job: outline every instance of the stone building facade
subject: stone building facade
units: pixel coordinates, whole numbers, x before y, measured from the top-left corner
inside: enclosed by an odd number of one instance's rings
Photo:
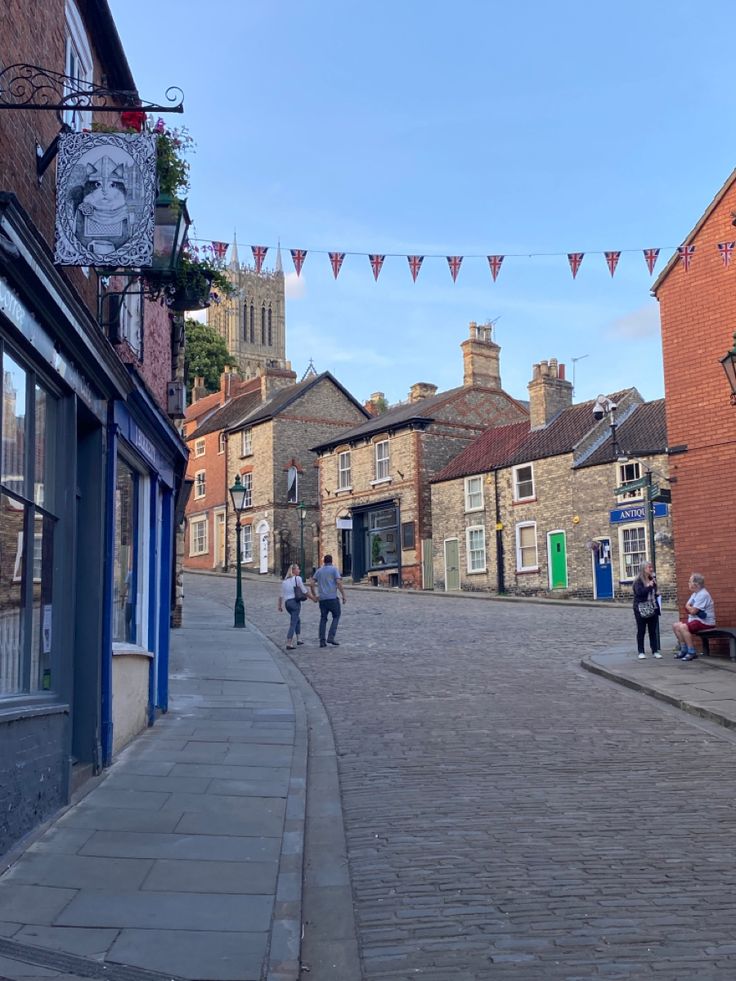
[[[572,390],[555,360],[534,365],[534,377],[529,386],[531,425],[521,424],[490,429],[434,478],[432,485],[434,582],[436,588],[526,596],[548,596],[606,600],[628,600],[641,562],[652,557],[651,529],[654,525],[658,580],[665,600],[674,598],[676,589],[669,508],[665,503],[657,503],[650,523],[645,485],[616,494],[621,485],[645,480],[647,470],[654,471],[656,484],[666,480],[668,471],[667,445],[663,401],[644,404],[635,389],[613,394],[618,418],[615,447],[608,420],[595,421],[592,402],[571,405]]]
[[[321,516],[320,553],[331,553],[345,576],[384,585],[432,589],[431,541],[433,532],[430,479],[487,427],[527,419],[527,410],[501,388],[499,361],[500,347],[493,341],[491,325],[470,323],[469,337],[462,343],[464,382],[460,387],[438,394],[435,385],[421,382],[412,386],[408,400],[367,421],[318,445]]]
[[[714,599],[718,623],[736,625],[736,555],[730,533],[733,522],[733,489],[736,478],[736,410],[720,361],[733,345],[733,333],[736,328],[736,291],[733,286],[733,261],[727,267],[717,246],[735,239],[734,218],[736,211],[736,175],[733,171],[683,243],[695,247],[687,271],[677,255],[673,256],[652,288],[660,307],[667,422],[671,459],[673,514],[680,609],[688,597],[688,579],[693,570],[703,574]]]
[[[259,273],[253,268],[239,262],[237,244],[233,242],[227,275],[237,290],[232,297],[223,297],[221,303],[208,310],[208,323],[217,329],[225,341],[242,377],[248,379],[255,377],[261,369],[268,367],[286,367],[285,287],[283,271],[279,255],[274,271],[263,270]]]
[[[237,527],[228,490],[238,476],[248,491],[247,505],[240,519],[241,555],[244,570],[282,575],[290,562],[301,561],[302,544],[307,570],[318,563],[317,545],[320,513],[315,453],[310,449],[317,443],[368,417],[366,411],[330,373],[311,374],[297,385],[295,373],[273,368],[263,369],[257,378],[244,382],[241,393],[205,418],[189,433],[188,442],[192,450],[189,474],[195,482],[187,509],[188,525],[188,554],[185,561],[188,568],[231,568],[237,556]]]

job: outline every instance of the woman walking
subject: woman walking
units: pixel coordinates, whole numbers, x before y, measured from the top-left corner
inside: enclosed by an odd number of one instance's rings
[[[278,611],[282,612],[285,607],[290,616],[289,626],[286,641],[286,650],[293,649],[298,645],[304,645],[300,638],[301,632],[301,623],[300,614],[302,600],[297,598],[300,593],[306,598],[310,596],[300,575],[300,566],[295,563],[290,566],[281,584],[281,591],[278,601]]]
[[[638,577],[634,580],[633,589],[633,607],[637,630],[637,639],[638,659],[645,659],[644,642],[645,632],[648,632],[650,648],[654,658],[662,658],[659,648],[659,622],[660,610],[658,600],[656,577],[652,563],[646,560],[641,565]]]

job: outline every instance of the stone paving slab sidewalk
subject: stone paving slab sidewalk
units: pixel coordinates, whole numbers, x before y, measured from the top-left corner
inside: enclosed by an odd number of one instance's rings
[[[649,654],[645,660],[638,660],[636,652],[630,646],[584,656],[581,663],[584,668],[631,688],[667,702],[687,712],[728,728],[736,728],[736,664],[725,657],[698,657],[695,661],[685,662],[675,659],[664,643],[662,659],[654,659]]]
[[[156,981],[161,978],[218,981],[295,981],[299,971],[306,796],[307,718],[298,685],[288,678],[289,661],[254,629],[234,630],[229,609],[214,610],[193,592],[187,599],[186,626],[172,634],[171,710],[131,744],[83,796],[29,843],[0,878],[0,979],[108,979],[112,981]]]

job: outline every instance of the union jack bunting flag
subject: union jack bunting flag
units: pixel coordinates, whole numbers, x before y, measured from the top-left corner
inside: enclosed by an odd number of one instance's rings
[[[718,243],[718,249],[721,255],[724,267],[728,267],[730,264],[731,256],[736,245],[736,242],[730,242]]]
[[[456,281],[463,260],[463,256],[446,256],[453,281]]]
[[[297,275],[299,277],[307,254],[307,250],[297,249],[291,249],[290,251]]]
[[[650,274],[652,274],[655,265],[657,261],[660,250],[659,248],[651,248],[643,250],[644,257]]]
[[[219,260],[223,260],[226,255],[228,247],[228,243],[224,242],[220,242],[212,241],[211,245],[214,253]]]
[[[502,263],[504,259],[504,255],[489,255],[487,258],[494,283],[495,282],[500,271]]]
[[[380,272],[386,255],[370,254],[369,257],[370,263],[373,270],[374,278],[377,281]]]
[[[333,270],[334,278],[337,279],[339,273],[345,256],[345,252],[329,252],[328,254]]]
[[[424,256],[410,255],[412,256],[407,256],[407,258],[414,283],[417,278],[423,262]]]
[[[573,278],[575,279],[578,271],[583,260],[584,253],[579,252],[575,253],[570,253],[567,255]]]
[[[614,274],[621,254],[620,251],[605,251],[604,255],[612,278]]]
[[[677,250],[682,262],[684,268],[686,272],[689,270],[690,264],[695,251],[695,245],[688,245],[686,246],[679,246]]]
[[[268,247],[262,246],[251,246],[255,264],[256,272],[259,273],[261,272],[264,260],[268,251]]]

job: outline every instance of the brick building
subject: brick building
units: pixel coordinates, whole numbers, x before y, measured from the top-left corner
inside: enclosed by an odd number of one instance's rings
[[[530,421],[489,429],[432,480],[432,506],[434,518],[434,579],[436,588],[506,594],[628,600],[631,595],[631,583],[642,561],[653,554],[646,487],[640,486],[618,496],[615,489],[627,482],[645,481],[647,469],[667,477],[666,436],[663,401],[644,404],[635,388],[611,396],[617,407],[617,447],[613,443],[608,419],[595,421],[592,401],[572,406],[572,388],[556,361],[537,363],[530,386]],[[665,599],[675,595],[672,538],[667,504],[658,503],[653,512],[659,580]],[[618,461],[624,451],[628,462]]]
[[[501,388],[498,345],[492,340],[492,325],[470,324],[469,338],[462,342],[464,385],[439,394],[432,383],[413,384],[407,401],[315,446],[319,455],[321,520],[320,553],[331,553],[345,576],[389,585],[432,588],[431,540],[434,534],[429,480],[466,446],[488,427],[527,419],[527,410]]]
[[[736,293],[733,263],[725,267],[718,245],[735,239],[734,218],[736,211],[736,170],[729,177],[683,243],[695,247],[687,272],[678,256],[673,256],[652,287],[660,306],[667,421],[671,458],[673,516],[680,609],[688,597],[688,579],[693,570],[702,573],[715,601],[717,620],[724,625],[736,624],[736,555],[729,530],[733,522],[734,482],[736,478],[736,410],[729,400],[729,386],[719,362],[731,346],[736,322]]]
[[[97,268],[56,265],[53,256],[56,193],[54,146],[62,123],[74,131],[90,128],[92,117],[109,129],[122,128],[120,111],[57,107],[48,87],[35,101],[44,108],[32,110],[13,104],[16,88],[6,74],[0,86],[0,296],[0,378],[2,445],[0,468],[0,778],[0,853],[69,800],[70,791],[91,773],[108,764],[122,745],[166,707],[170,613],[174,588],[176,500],[185,474],[186,448],[169,416],[169,389],[183,367],[174,324],[167,311],[130,289],[115,318],[100,297],[120,290],[120,281],[98,274]],[[21,64],[68,75],[56,98],[94,82],[137,98],[134,82],[106,0],[50,0],[40,11],[21,0],[9,0],[3,6],[0,39],[0,71]],[[22,91],[34,101],[30,82]]]
[[[202,417],[186,438],[191,449],[189,475],[194,485],[187,507],[187,530],[186,567],[196,569],[229,568],[236,558],[236,526],[228,491],[238,475],[248,492],[247,505],[241,520],[241,557],[245,570],[282,574],[290,562],[300,561],[303,535],[306,568],[319,562],[315,545],[319,523],[317,475],[312,445],[368,417],[366,411],[329,372],[308,374],[299,384],[290,368],[261,367],[257,377],[239,383],[238,395]],[[190,407],[194,415],[199,402]]]

